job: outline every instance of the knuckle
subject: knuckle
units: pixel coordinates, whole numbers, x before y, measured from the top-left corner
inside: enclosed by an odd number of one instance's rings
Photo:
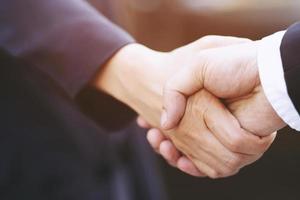
[[[239,155],[235,155],[235,156],[228,158],[225,162],[225,164],[230,170],[235,171],[239,169],[244,164],[245,160],[245,158],[243,156]]]
[[[244,143],[245,145],[244,138],[240,135],[236,135],[230,139],[229,142],[229,147],[231,151],[236,152],[241,152],[242,148],[243,150]]]

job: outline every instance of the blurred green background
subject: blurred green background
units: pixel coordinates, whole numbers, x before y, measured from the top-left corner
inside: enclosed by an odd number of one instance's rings
[[[228,35],[259,39],[265,36],[284,29],[300,19],[300,1],[294,0],[90,0],[94,5],[132,34],[140,42],[158,50],[168,51],[209,34]],[[300,134],[288,129],[279,132],[277,139],[271,148],[260,161],[253,165],[245,168],[236,176],[220,180],[214,180],[194,178],[184,174],[170,167],[160,158],[160,164],[169,196],[171,200],[181,200],[185,199],[194,200],[204,199],[215,200],[269,200],[300,200]]]

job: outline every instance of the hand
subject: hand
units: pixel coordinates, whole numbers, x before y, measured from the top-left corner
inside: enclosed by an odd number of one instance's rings
[[[195,162],[199,170],[204,174],[213,178],[226,176],[234,174],[239,168],[248,164],[259,158],[269,146],[273,140],[274,136],[262,139],[252,135],[241,129],[239,124],[235,119],[222,105],[218,100],[207,92],[204,91],[195,95],[189,103],[190,107],[199,107],[199,111],[195,112],[191,109],[186,113],[184,122],[176,129],[165,133],[179,149]],[[101,72],[94,82],[95,86],[113,96],[117,99],[128,105],[147,120],[154,127],[159,127],[162,108],[162,101],[163,87],[168,79],[172,76],[187,63],[195,57],[200,50],[205,48],[214,47],[214,43],[209,43],[205,38],[197,42],[168,53],[156,52],[138,44],[129,45],[120,50],[108,63]],[[229,45],[229,43],[246,41],[242,39],[228,38],[225,40],[217,36],[215,44]],[[226,145],[217,137],[224,132],[226,133],[222,139],[231,142]],[[209,131],[207,125],[216,127],[215,132]],[[208,114],[202,108],[210,108]],[[214,120],[208,120],[214,118]]]
[[[147,133],[147,138],[149,143],[152,147],[156,153],[160,154],[170,165],[176,168],[177,168],[183,172],[192,176],[201,177],[205,177],[206,175],[198,170],[198,169],[194,163],[186,156],[181,153],[172,142],[169,138],[165,137],[164,135],[159,129],[153,128],[141,117],[141,116],[137,118],[137,123],[141,128],[150,129]],[[274,133],[274,138],[271,139],[274,140],[276,135]],[[272,141],[270,141],[271,145]]]
[[[187,168],[192,168],[188,173],[197,176],[207,175],[211,178],[218,178],[230,176],[236,174],[241,168],[258,160],[267,149],[273,141],[275,134],[261,139],[251,134],[240,128],[240,124],[223,105],[221,102],[205,90],[202,90],[190,97],[187,104],[186,111],[178,127],[164,133],[167,138],[173,142],[159,140],[162,142],[160,151],[165,155],[170,164],[184,170]],[[231,142],[225,145],[218,139],[218,135],[225,135],[223,138]],[[164,138],[157,129],[151,131],[155,133],[149,133],[151,142],[151,134],[156,134],[159,138]],[[181,157],[175,146],[183,153],[187,157]],[[213,126],[215,127],[214,131],[208,128]]]
[[[164,126],[167,130],[177,124],[181,117],[185,109],[185,104],[186,98],[182,94],[188,96],[201,88],[205,88],[220,98],[224,99],[228,107],[241,123],[242,127],[257,135],[264,136],[269,134],[285,126],[284,122],[280,119],[270,105],[263,92],[259,79],[256,61],[256,43],[252,42],[248,43],[209,50],[201,52],[193,65],[189,65],[172,78],[167,84],[165,91],[165,106],[169,120],[165,122]],[[162,133],[156,129],[151,129],[148,134],[148,139],[151,145],[168,161],[187,173],[192,174],[197,170],[194,164],[184,156],[179,156],[179,152],[172,143],[165,138],[160,140],[154,138],[162,138]],[[168,149],[159,149],[163,144],[168,142]],[[222,141],[227,141],[220,138],[218,138]],[[177,157],[169,155],[178,155]],[[173,98],[173,101],[168,101]],[[209,37],[213,40],[215,38]]]
[[[260,83],[256,59],[257,53],[257,42],[248,42],[246,43],[206,50],[199,53],[191,63],[185,67],[169,80],[166,84],[164,95],[164,104],[165,112],[162,118],[162,126],[165,130],[172,128],[177,124],[184,113],[186,103],[186,98],[199,90],[204,88],[217,97],[223,99],[229,109],[239,120],[243,128],[259,136],[266,136],[284,127],[286,125],[275,112],[265,96]]]
[[[185,156],[180,153],[169,139],[163,135],[163,134],[160,130],[153,128],[147,132],[147,138],[150,144],[156,153],[160,154],[171,166],[175,167],[184,172],[190,175],[198,177],[205,177],[206,175],[200,172],[197,168],[192,161]],[[137,122],[139,126],[146,129],[150,129],[151,127],[142,117],[138,117]]]

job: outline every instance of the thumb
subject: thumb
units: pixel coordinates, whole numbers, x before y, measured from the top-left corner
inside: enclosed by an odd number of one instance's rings
[[[163,94],[163,110],[161,118],[161,129],[168,130],[174,128],[180,121],[184,114],[186,105],[186,98],[199,90],[203,88],[203,85],[201,69],[202,67],[200,63],[199,64],[184,68],[166,83]],[[248,42],[248,39],[220,36],[206,36],[184,47],[180,48],[180,50],[183,54],[185,47],[188,52],[192,50],[197,52],[203,50],[212,48],[216,48],[241,43]]]
[[[162,129],[167,130],[171,129],[177,125],[181,119],[184,114],[186,105],[186,97],[178,91],[167,88],[165,88],[164,95],[163,109],[161,119],[161,125]]]
[[[193,68],[184,68],[180,71],[167,82],[164,88],[163,95],[163,110],[161,120],[161,128],[165,130],[171,129],[177,126],[184,114],[186,106],[186,102],[187,98],[186,97],[190,96],[194,93],[202,89],[203,83],[201,76],[201,67],[202,66],[198,65]]]

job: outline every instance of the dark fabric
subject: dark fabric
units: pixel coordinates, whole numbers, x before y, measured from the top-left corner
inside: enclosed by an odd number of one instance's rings
[[[104,63],[119,49],[134,40],[128,34],[120,29],[109,21],[92,7],[85,0],[67,0],[63,1],[59,0],[25,0],[21,1],[17,0],[1,0],[0,13],[0,45],[13,55],[19,56],[24,58],[29,62],[36,65],[48,74],[62,86],[71,96],[75,95],[85,86]]]
[[[133,119],[134,113],[129,109],[115,100],[93,89],[86,87],[88,83],[114,53],[133,40],[127,33],[120,29],[105,18],[84,0],[0,0],[0,47],[15,57],[24,59],[27,64],[21,63],[1,52],[0,61],[1,92],[0,105],[0,155],[0,200],[24,199],[33,200],[53,199],[58,200],[94,200],[98,199],[111,200],[160,200],[165,199],[161,183],[155,167],[153,156],[143,134],[132,124],[127,128],[123,127]],[[121,130],[117,133],[112,134],[116,130]]]
[[[78,107],[64,90],[46,75],[35,68],[19,62],[0,51],[0,89],[1,93],[0,106],[0,200],[41,200],[45,199],[62,200],[158,200],[165,199],[163,194],[162,187],[153,157],[143,135],[134,133],[140,131],[135,128],[124,129],[119,133],[109,134],[98,126],[79,111]]]
[[[0,79],[1,83],[0,114],[1,121],[0,158],[0,199],[24,199],[28,200],[43,199],[96,199],[107,199],[108,195],[102,186],[105,185],[105,173],[108,177],[113,152],[110,148],[108,139],[102,131],[81,114],[64,91],[59,88],[47,77],[26,65],[21,65],[1,53],[0,62]]]
[[[81,0],[68,0],[64,1],[58,0],[0,0],[0,46],[13,55],[23,58],[29,63],[34,65],[47,74],[63,88],[72,97],[76,97],[110,57],[123,46],[134,40],[125,32],[109,21],[85,1]],[[103,98],[98,98],[94,100],[98,102],[97,107],[103,107],[109,105],[110,108],[120,108],[119,112],[124,111],[122,115],[113,116],[109,115],[101,115],[106,117],[102,124],[108,129],[119,129],[133,118],[134,114],[131,110],[117,101],[102,94]],[[114,126],[109,125],[111,121],[115,121]]]
[[[281,46],[281,54],[285,77],[286,82],[289,95],[298,112],[300,113],[300,78],[299,80],[300,74],[300,23],[297,23],[288,28],[288,29],[286,33],[283,38]]]

